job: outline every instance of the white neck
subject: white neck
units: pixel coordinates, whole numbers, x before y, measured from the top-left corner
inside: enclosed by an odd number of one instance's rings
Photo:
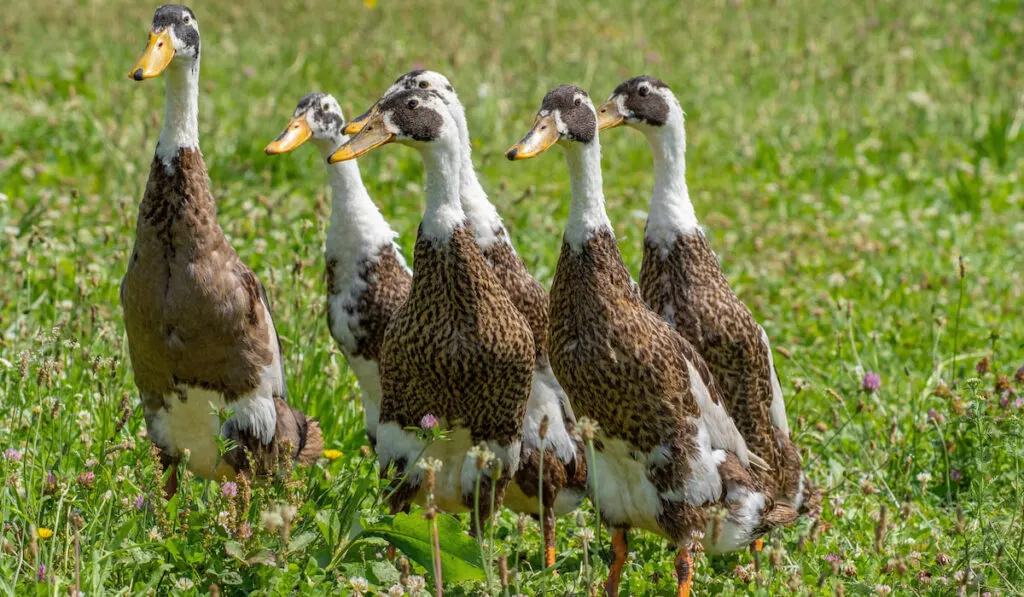
[[[164,123],[156,151],[157,155],[169,169],[172,160],[181,148],[189,148],[198,149],[198,96],[199,58],[192,61],[172,61],[163,73],[166,79],[166,103]]]
[[[421,234],[424,238],[440,243],[447,242],[458,227],[464,224],[466,217],[460,199],[460,174],[461,150],[458,135],[446,131],[441,138],[420,148],[426,171],[426,207],[421,225]]]
[[[599,140],[596,136],[590,143],[567,142],[563,143],[570,176],[572,199],[564,238],[574,250],[580,250],[585,242],[590,240],[595,232],[603,230],[611,230],[611,225],[606,213],[600,160],[601,156]]]
[[[655,169],[655,182],[645,232],[645,239],[663,248],[672,247],[679,235],[689,235],[701,231],[687,188],[685,155],[686,149],[685,124],[682,110],[676,105],[670,104],[668,123],[659,127],[645,127],[644,131],[652,151]]]
[[[343,269],[358,267],[364,258],[375,255],[382,247],[392,244],[396,235],[371,199],[362,181],[357,161],[351,160],[326,165],[332,196],[331,218],[327,233],[325,254],[328,261],[336,260]],[[342,136],[339,141],[314,141],[325,161],[337,147],[348,138]]]
[[[495,207],[489,200],[477,177],[472,159],[472,150],[464,107],[457,100],[449,104],[449,110],[457,126],[460,146],[460,198],[466,217],[472,228],[476,242],[481,249],[485,249],[496,242],[509,242],[507,233],[501,236],[496,233],[506,230]]]

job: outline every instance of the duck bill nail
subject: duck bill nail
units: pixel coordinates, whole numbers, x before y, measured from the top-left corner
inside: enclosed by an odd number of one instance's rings
[[[328,158],[329,163],[333,163],[355,159],[379,147],[394,141],[395,136],[386,130],[382,120],[378,115],[369,120],[360,132],[339,148]]]
[[[513,161],[531,158],[541,154],[557,142],[559,138],[556,121],[552,115],[538,117],[530,131],[520,142],[512,146],[506,153],[506,157]]]
[[[376,113],[379,101],[374,103],[371,107],[364,112],[347,123],[343,131],[345,135],[354,135],[360,132],[365,125]]]
[[[307,141],[312,137],[312,131],[305,117],[301,116],[291,120],[288,124],[283,132],[273,141],[266,146],[265,153],[269,155],[275,155],[289,152],[297,148]]]
[[[598,129],[599,131],[617,127],[626,123],[624,117],[619,111],[614,101],[608,101],[600,105],[597,111],[598,117]]]
[[[139,81],[156,77],[164,71],[173,59],[175,52],[169,28],[158,33],[150,31],[147,47],[129,74],[129,78]]]

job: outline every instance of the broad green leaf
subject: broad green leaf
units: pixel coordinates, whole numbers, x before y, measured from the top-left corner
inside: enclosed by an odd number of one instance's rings
[[[241,544],[235,541],[227,541],[225,544],[225,552],[231,557],[243,561],[245,560],[244,548]]]
[[[305,532],[295,537],[289,542],[288,549],[289,552],[301,552],[318,538],[314,532]]]
[[[485,575],[482,565],[480,550],[478,544],[463,532],[457,520],[448,515],[440,514],[437,518],[442,573],[444,582],[453,582],[483,579]],[[400,514],[389,520],[383,520],[364,529],[361,535],[379,537],[387,540],[412,560],[427,570],[428,574],[433,574],[433,539],[429,522],[419,514]]]

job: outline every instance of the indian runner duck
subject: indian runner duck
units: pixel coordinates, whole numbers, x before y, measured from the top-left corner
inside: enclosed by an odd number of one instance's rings
[[[396,476],[389,501],[393,512],[407,508],[410,502],[424,503],[423,470],[414,464],[422,458],[441,463],[434,490],[436,506],[448,512],[471,511],[477,523],[490,517],[492,501],[500,507],[508,482],[519,466],[523,420],[533,381],[535,345],[528,321],[516,308],[490,268],[474,239],[459,197],[461,149],[457,125],[443,101],[435,92],[416,88],[397,93],[381,101],[376,112],[360,131],[329,158],[332,163],[352,159],[394,141],[418,149],[426,168],[426,206],[415,247],[415,271],[409,296],[394,316],[386,332],[381,352],[382,394],[377,446],[378,460],[384,475],[393,464]],[[408,428],[417,426],[430,414],[447,433],[447,439],[429,442]],[[501,461],[499,466],[473,447],[482,444]],[[478,486],[480,509],[475,507]]]
[[[675,95],[664,82],[652,76],[638,76],[621,83],[598,109],[598,125],[600,130],[626,125],[645,134],[654,157],[655,180],[646,227],[640,285],[643,299],[699,351],[722,390],[727,407],[749,448],[766,462],[769,468],[755,473],[755,480],[770,495],[798,510],[803,509],[811,485],[801,470],[801,457],[790,436],[784,400],[768,337],[747,306],[735,295],[698,221],[688,192],[685,161],[686,141],[684,113]]]
[[[613,530],[613,559],[605,592],[616,596],[627,552],[626,531],[633,526],[668,537],[677,548],[678,596],[688,596],[692,580],[692,551],[703,538],[703,548],[712,552],[738,550],[789,516],[788,509],[775,505],[755,486],[750,469],[766,465],[750,452],[725,407],[718,387],[695,349],[645,304],[622,259],[606,212],[602,183],[596,110],[587,93],[574,85],[560,85],[546,94],[531,131],[505,154],[511,160],[532,159],[557,143],[564,148],[570,175],[572,196],[569,217],[551,291],[551,359],[554,372],[567,392],[578,415],[597,422],[593,461],[589,462],[591,492],[600,506],[602,516]],[[723,519],[708,514],[711,508],[725,507]]]
[[[195,14],[183,5],[165,5],[155,10],[147,47],[128,77],[140,82],[164,74],[166,79],[166,108],[164,122],[138,215],[135,244],[119,291],[132,367],[141,398],[149,437],[159,449],[165,469],[175,467],[187,452],[187,467],[203,478],[231,478],[237,471],[250,470],[260,474],[271,473],[281,457],[308,463],[318,458],[323,443],[317,422],[287,404],[281,350],[265,288],[228,243],[217,221],[216,210],[198,140],[198,91],[201,38]],[[218,435],[233,441],[236,446],[222,456],[218,451]],[[165,488],[170,495],[177,490],[177,476],[172,469]],[[222,425],[219,416],[229,413]]]
[[[460,199],[475,240],[485,259],[514,304],[530,323],[536,345],[534,379],[524,421],[520,467],[506,493],[504,505],[514,511],[536,516],[541,513],[542,533],[545,545],[545,566],[555,565],[555,519],[576,509],[586,495],[586,467],[585,450],[575,431],[575,418],[570,403],[552,371],[548,354],[548,296],[542,285],[532,276],[516,250],[497,210],[480,184],[474,167],[465,109],[451,83],[443,74],[429,70],[414,70],[399,77],[382,95],[383,100],[402,90],[421,89],[434,91],[445,103],[458,128],[461,150]],[[376,105],[346,125],[346,134],[357,133],[376,110]],[[540,447],[543,442],[544,448],[542,467]]]
[[[326,236],[325,255],[327,278],[328,328],[356,376],[361,390],[366,430],[371,446],[375,448],[381,389],[379,364],[385,329],[410,292],[412,275],[395,240],[396,234],[371,199],[364,185],[356,161],[327,164],[326,159],[346,141],[344,116],[336,99],[328,94],[313,92],[300,99],[283,133],[264,148],[269,156],[292,151],[308,141],[312,142],[324,158],[332,196],[331,216]]]

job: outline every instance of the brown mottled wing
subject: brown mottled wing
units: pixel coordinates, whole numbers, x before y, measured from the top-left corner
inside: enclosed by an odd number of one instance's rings
[[[555,373],[572,402],[577,415],[595,419],[608,435],[627,440],[637,449],[647,452],[679,436],[679,449],[688,449],[679,431],[694,431],[685,419],[699,417],[699,410],[689,390],[688,371],[683,358],[682,340],[668,325],[644,306],[622,261],[612,234],[598,233],[579,253],[564,243],[551,292],[551,325],[552,363]]]
[[[417,425],[424,415],[431,414],[468,427],[475,441],[491,440],[506,444],[519,438],[532,378],[535,351],[531,331],[524,317],[515,309],[491,272],[466,228],[459,228],[448,245],[437,246],[420,237],[415,248],[417,270],[409,298],[395,316],[385,336],[381,353],[382,400],[380,423],[395,422],[404,427]]]
[[[549,303],[548,297],[542,285],[530,274],[522,260],[507,242],[496,242],[483,251],[484,256],[498,280],[519,312],[525,316],[533,333],[538,358],[548,354]]]
[[[730,413],[750,449],[768,464],[770,471],[780,472],[780,455],[771,420],[770,407],[772,399],[771,372],[768,356],[761,341],[761,330],[749,310],[733,293],[708,242],[702,233],[680,236],[667,253],[648,241],[645,246],[641,275],[641,286],[644,298],[652,310],[664,315],[681,335],[689,341],[707,364],[710,373],[720,386]],[[767,487],[778,484],[779,478],[770,481],[764,478]]]
[[[359,298],[357,308],[360,332],[356,337],[357,345],[355,355],[375,361],[379,361],[386,330],[400,307],[407,300],[412,284],[412,275],[401,261],[394,245],[388,245],[381,249],[377,261],[363,272],[363,278],[367,283],[367,289]]]

